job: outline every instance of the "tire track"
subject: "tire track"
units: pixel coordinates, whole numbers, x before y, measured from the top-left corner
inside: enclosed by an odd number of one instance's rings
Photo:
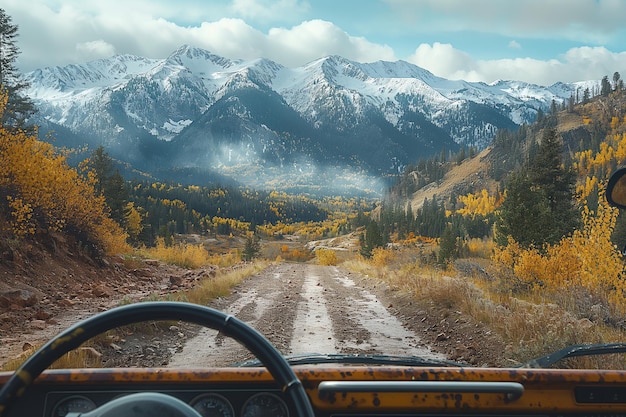
[[[427,358],[442,358],[426,347],[417,334],[403,326],[402,322],[384,307],[375,294],[357,284],[350,274],[334,267],[305,264],[286,264],[282,263],[271,267],[237,286],[233,295],[215,302],[212,306],[235,316],[251,325],[267,338],[284,354],[321,353],[357,353],[419,356]],[[236,342],[212,330],[203,329],[194,337],[189,339],[182,350],[174,353],[169,363],[171,367],[226,366],[252,358],[251,354]]]

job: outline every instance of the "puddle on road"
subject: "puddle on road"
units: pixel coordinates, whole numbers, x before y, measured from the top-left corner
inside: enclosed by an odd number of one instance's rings
[[[357,320],[360,326],[369,332],[373,340],[365,341],[344,341],[340,343],[353,350],[362,351],[374,350],[381,354],[394,355],[419,356],[424,358],[443,359],[443,355],[434,352],[422,346],[420,337],[403,326],[402,322],[387,310],[380,302],[375,295],[363,288],[359,288],[353,280],[341,274],[339,270],[335,269],[334,280],[346,288],[352,288],[358,298],[352,298],[345,300],[345,306],[348,310],[348,315],[352,318]]]
[[[294,331],[291,343],[290,350],[291,354],[308,353],[338,353],[335,346],[336,342],[332,333],[332,323],[324,299],[324,289],[320,282],[318,276],[308,274],[306,275],[301,295],[305,300],[304,304],[299,304],[297,315],[294,324]]]

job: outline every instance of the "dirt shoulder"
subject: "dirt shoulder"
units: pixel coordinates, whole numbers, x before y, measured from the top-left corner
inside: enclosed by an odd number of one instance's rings
[[[66,328],[92,315],[119,305],[149,298],[157,298],[193,286],[196,281],[212,272],[207,269],[193,271],[163,264],[156,261],[129,261],[120,257],[107,258],[97,264],[92,260],[79,254],[54,253],[34,247],[29,252],[20,254],[19,259],[14,256],[7,262],[6,257],[0,265],[0,366],[19,356],[33,346],[38,346]]]

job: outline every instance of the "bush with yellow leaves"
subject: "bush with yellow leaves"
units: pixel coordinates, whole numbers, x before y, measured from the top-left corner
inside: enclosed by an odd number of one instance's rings
[[[623,280],[624,264],[619,253],[611,241],[610,237],[615,224],[618,210],[611,207],[602,199],[595,213],[585,206],[583,212],[583,229],[574,231],[571,237],[564,238],[557,245],[547,246],[542,253],[535,248],[524,249],[510,238],[507,247],[495,249],[494,260],[500,265],[511,271],[515,277],[523,282],[525,288],[543,293],[558,292],[566,288],[582,288],[590,293],[598,296],[610,303],[615,312],[626,313],[626,285]]]
[[[198,268],[202,266],[214,263],[215,259],[211,259],[207,250],[200,244],[196,245],[185,243],[170,246],[166,245],[164,237],[156,237],[156,247],[145,249],[144,251],[147,256],[161,260],[168,264],[177,265],[186,268]]]
[[[372,256],[370,260],[371,264],[377,267],[384,267],[389,265],[393,260],[395,256],[393,249],[379,247],[372,249]]]
[[[52,145],[38,140],[36,136],[0,126],[0,215],[5,231],[17,238],[21,238],[41,232],[52,231],[60,231],[70,234],[83,246],[90,248],[93,256],[127,250],[126,236],[120,227],[110,217],[103,197],[96,194],[92,183],[67,164],[66,157],[57,153]],[[7,95],[0,90],[0,117],[6,108]]]
[[[331,249],[319,248],[315,250],[315,254],[317,259],[317,262],[321,265],[337,265],[338,259],[335,251]]]

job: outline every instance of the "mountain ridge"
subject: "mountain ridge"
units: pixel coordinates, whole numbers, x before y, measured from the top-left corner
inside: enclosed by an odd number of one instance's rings
[[[164,59],[120,55],[83,64],[44,68],[25,74],[31,87],[28,93],[39,108],[40,121],[51,127],[60,126],[85,139],[90,147],[102,145],[114,156],[147,171],[187,168],[220,172],[226,165],[240,173],[276,169],[291,179],[298,179],[304,165],[314,165],[322,170],[332,167],[348,172],[361,172],[373,182],[382,175],[397,174],[407,165],[444,149],[454,152],[463,147],[485,148],[500,128],[512,129],[535,120],[538,109],[547,110],[553,101],[562,103],[585,88],[594,88],[598,80],[569,84],[558,83],[547,87],[515,81],[499,81],[489,84],[444,79],[406,61],[359,63],[336,55],[321,58],[297,68],[288,68],[264,58],[247,61],[226,59],[200,48],[183,45]],[[262,174],[248,186],[260,187],[276,178]],[[228,154],[238,153],[239,158],[213,158],[224,143]],[[64,137],[56,139],[63,146]],[[292,164],[287,171],[284,163]]]

